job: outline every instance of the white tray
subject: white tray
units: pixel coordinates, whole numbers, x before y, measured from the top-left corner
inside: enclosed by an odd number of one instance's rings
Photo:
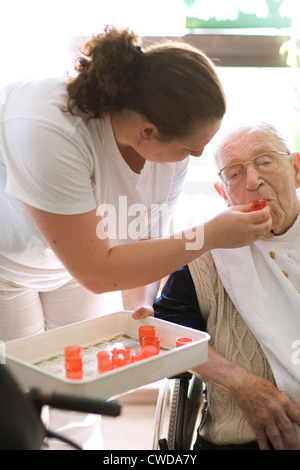
[[[40,334],[11,341],[6,343],[6,364],[20,385],[28,388],[37,387],[43,392],[55,392],[102,399],[115,398],[129,391],[164,378],[169,377],[198,366],[205,362],[207,358],[207,345],[210,337],[207,333],[178,325],[151,317],[139,321],[132,319],[132,311],[122,311],[82,322],[59,328]],[[83,380],[74,380],[65,378],[64,374],[57,375],[35,364],[40,361],[63,354],[65,346],[76,344],[85,347],[103,342],[110,342],[112,338],[121,335],[132,338],[136,345],[138,340],[138,327],[143,324],[151,324],[155,326],[157,334],[160,338],[162,350],[160,354],[143,360],[102,374],[98,374],[95,367],[92,377],[84,373]],[[175,339],[180,336],[192,336],[195,341],[185,346],[175,348]],[[93,360],[96,361],[96,354]]]

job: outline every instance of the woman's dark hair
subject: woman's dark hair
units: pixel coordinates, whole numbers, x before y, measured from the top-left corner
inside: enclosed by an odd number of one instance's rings
[[[119,30],[113,27],[106,27],[104,33],[90,39],[85,45],[75,67],[78,76],[69,79],[67,85],[68,97],[68,111],[74,113],[79,110],[95,118],[101,118],[105,113],[127,109],[134,111],[142,115],[157,127],[160,137],[166,140],[187,136],[193,132],[196,125],[208,123],[222,118],[226,108],[224,93],[212,61],[204,53],[188,44],[179,42],[158,43],[143,52],[139,45],[139,38],[129,30]]]

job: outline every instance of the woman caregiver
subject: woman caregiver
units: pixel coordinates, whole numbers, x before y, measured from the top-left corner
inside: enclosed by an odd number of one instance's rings
[[[270,229],[269,208],[251,214],[247,206],[231,208],[205,224],[178,234],[161,238],[184,183],[189,155],[200,156],[205,146],[219,129],[225,110],[224,95],[213,65],[203,53],[185,44],[169,43],[155,46],[143,52],[138,44],[138,39],[131,31],[106,28],[103,34],[90,39],[85,46],[84,53],[77,63],[77,75],[67,80],[51,78],[11,84],[1,93],[0,114],[0,198],[1,208],[0,243],[0,340],[6,341],[101,315],[101,293],[123,291],[124,308],[137,310],[140,305],[153,304],[160,279],[212,248],[230,248],[252,243]],[[51,429],[79,443],[83,449],[102,449],[102,437],[99,416],[89,414],[51,410],[47,424]],[[63,444],[51,443],[52,449],[60,449]]]
[[[158,44],[143,52],[138,45],[138,38],[131,31],[106,28],[104,33],[89,40],[77,65],[77,75],[66,80],[51,78],[11,84],[6,87],[0,107],[0,191],[1,208],[0,241],[0,339],[6,341],[100,315],[98,294],[114,291],[124,291],[124,307],[133,309],[142,304],[151,304],[157,292],[157,284],[161,278],[212,248],[229,248],[251,244],[270,229],[269,208],[251,214],[247,205],[229,209],[204,224],[204,242],[187,249],[202,227],[192,228],[173,237],[161,237],[184,183],[189,155],[200,156],[206,145],[218,130],[225,111],[225,102],[222,88],[211,61],[197,49],[183,43]],[[169,216],[161,216],[161,207],[168,208]]]

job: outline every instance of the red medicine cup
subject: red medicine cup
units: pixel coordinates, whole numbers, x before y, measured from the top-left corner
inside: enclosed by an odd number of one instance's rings
[[[146,336],[142,338],[142,346],[143,350],[146,355],[150,355],[159,354],[160,348],[160,338],[156,336]]]
[[[111,352],[107,350],[102,350],[104,351],[100,351],[97,353],[98,369],[99,373],[103,373],[108,371],[112,369],[113,368],[112,363],[112,356],[113,356]]]
[[[183,345],[189,344],[189,343],[194,341],[194,339],[190,337],[178,337],[176,340],[176,347],[185,346]]]
[[[79,346],[69,346],[65,348],[65,363],[66,377],[72,379],[82,379],[83,375],[83,366],[82,362],[83,358],[83,348]]]
[[[159,354],[159,350],[153,345],[147,345],[143,347],[143,350],[144,358],[147,358]]]
[[[126,346],[121,346],[123,347],[115,347],[112,351],[112,366],[113,368],[117,368],[128,364],[131,362],[131,352],[130,348]]]
[[[132,353],[132,357],[131,362],[133,362],[134,363],[139,361],[145,359],[146,356],[143,350],[144,349],[138,349]]]
[[[142,338],[147,336],[148,337],[154,337],[155,335],[155,327],[151,325],[143,325],[139,327],[139,340],[141,347],[142,345]]]
[[[251,211],[255,211],[260,210],[267,206],[268,205],[268,201],[266,200],[255,200],[251,202]]]

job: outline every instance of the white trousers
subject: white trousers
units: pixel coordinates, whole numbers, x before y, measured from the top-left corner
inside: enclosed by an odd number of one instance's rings
[[[118,293],[114,293],[99,295],[94,294],[82,288],[74,279],[62,287],[58,289],[46,292],[38,292],[4,282],[0,280],[0,340],[7,341],[38,333],[51,329],[77,322],[82,320],[86,320],[122,309],[121,297]]]
[[[12,285],[6,282],[0,281],[0,340],[8,341],[30,335],[41,333],[48,330],[80,321],[94,318],[100,315],[119,310],[121,306],[119,301],[108,303],[104,296],[93,294],[83,288],[76,282],[72,280],[61,288],[47,292],[38,292]],[[74,441],[86,450],[94,450],[103,449],[102,436],[100,426],[101,419],[98,415],[54,410],[44,410],[43,415],[48,417],[45,421],[50,429]],[[57,441],[49,440],[49,450],[66,449],[69,447]]]

